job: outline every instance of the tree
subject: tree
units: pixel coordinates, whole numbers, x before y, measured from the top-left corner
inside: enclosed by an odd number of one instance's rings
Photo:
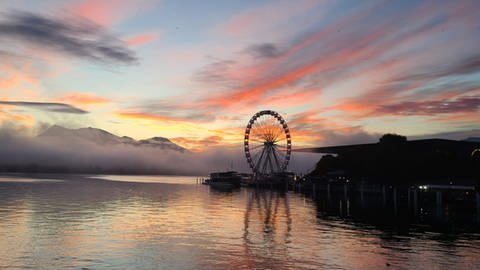
[[[407,141],[407,137],[405,136],[400,135],[391,133],[386,133],[388,134],[384,134],[379,140],[380,143],[383,144],[392,144],[394,145],[401,144]]]

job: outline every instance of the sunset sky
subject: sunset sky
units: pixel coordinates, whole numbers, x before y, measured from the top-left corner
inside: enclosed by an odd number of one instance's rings
[[[13,124],[27,127],[33,134],[49,123],[75,128],[90,126],[139,139],[157,136],[166,137],[185,147],[199,149],[242,142],[244,129],[250,117],[259,110],[272,109],[283,115],[291,128],[294,146],[320,146],[340,143],[369,142],[383,133],[394,132],[411,137],[450,132],[480,131],[480,26],[479,1],[205,1],[9,1],[0,1],[0,121],[4,126]]]

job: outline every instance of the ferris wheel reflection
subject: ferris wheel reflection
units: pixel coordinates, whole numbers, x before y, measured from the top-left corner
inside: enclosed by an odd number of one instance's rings
[[[263,257],[273,253],[283,253],[288,245],[291,241],[292,221],[288,198],[288,194],[267,190],[254,190],[249,194],[244,219],[244,232],[243,236],[246,252],[251,255]]]

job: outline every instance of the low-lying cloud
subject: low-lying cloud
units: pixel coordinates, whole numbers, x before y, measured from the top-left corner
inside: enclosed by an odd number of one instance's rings
[[[153,174],[202,175],[206,175],[210,172],[230,169],[232,164],[235,170],[246,172],[250,171],[241,146],[233,148],[225,147],[212,147],[201,153],[186,152],[182,153],[176,151],[150,147],[128,145],[124,144],[109,145],[103,145],[84,140],[58,137],[37,137],[21,136],[22,131],[11,126],[0,127],[0,171],[62,172],[85,173]],[[293,153],[290,168],[301,173],[312,168],[319,159],[319,155]]]
[[[86,111],[78,108],[68,104],[64,103],[39,102],[12,101],[0,101],[0,105],[8,105],[15,106],[28,107],[40,110],[59,113],[81,114],[85,114],[89,112]]]

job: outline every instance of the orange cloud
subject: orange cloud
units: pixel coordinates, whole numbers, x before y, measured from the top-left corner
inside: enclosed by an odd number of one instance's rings
[[[167,116],[162,116],[154,114],[145,113],[139,112],[117,112],[116,115],[121,118],[127,119],[146,120],[164,122],[189,122],[189,120],[185,119]]]
[[[345,66],[358,60],[367,59],[377,54],[386,50],[392,46],[392,42],[385,42],[377,46],[376,50],[366,46],[382,36],[387,30],[382,31],[377,31],[364,37],[359,43],[358,49],[352,50],[341,50],[333,54],[315,58],[302,66],[297,67],[278,75],[264,82],[258,83],[246,81],[246,85],[254,85],[254,86],[237,90],[232,94],[227,95],[223,94],[215,97],[204,100],[202,103],[207,106],[216,106],[229,107],[240,102],[243,104],[255,102],[262,99],[263,95],[271,91],[277,90],[283,87],[288,86],[301,80],[310,75],[342,65]],[[264,68],[266,71],[280,64],[280,61],[291,55],[293,52],[290,52],[282,56],[277,60],[268,62]],[[298,47],[294,47],[293,51],[295,51],[307,45],[302,45]],[[307,44],[311,44],[308,40]]]
[[[309,102],[313,101],[318,97],[321,92],[321,89],[314,88],[316,89],[305,89],[294,91],[288,91],[284,93],[277,93],[267,99],[264,104],[267,106],[277,108],[286,108],[304,105]]]
[[[32,127],[34,123],[34,119],[32,116],[15,113],[8,112],[0,109],[0,123],[7,122],[22,122],[22,124],[28,127]]]
[[[0,63],[0,87],[2,90],[7,89],[11,89],[22,86],[26,85],[31,86],[38,86],[40,83],[38,78],[33,75],[34,71],[31,63],[28,63],[22,59],[13,59],[5,63],[6,62]],[[13,63],[7,63],[11,61]]]
[[[130,37],[126,39],[126,42],[128,46],[138,46],[146,44],[151,42],[158,38],[158,34],[156,33],[143,33],[145,34],[141,34]]]
[[[216,146],[220,145],[223,141],[223,139],[221,136],[217,136],[213,135],[214,136],[210,136],[202,138],[194,138],[180,137],[172,138],[171,141],[188,149],[194,151],[201,151],[210,147]]]
[[[277,88],[279,88],[288,84],[296,81],[311,73],[317,69],[316,63],[312,63],[305,66],[295,69],[277,77],[260,84],[251,88],[244,89],[236,92],[231,95],[226,95],[224,94],[204,101],[203,104],[209,106],[217,106],[228,107],[238,103],[241,101],[243,102],[247,101],[255,101],[261,99],[262,95],[271,90]]]
[[[343,112],[358,113],[364,113],[368,112],[376,107],[376,105],[362,103],[358,103],[351,101],[353,102],[347,102],[343,103],[330,107],[330,109],[339,110]]]
[[[104,104],[109,102],[109,100],[91,93],[69,93],[56,99],[58,101],[72,104],[77,105],[99,105]]]

